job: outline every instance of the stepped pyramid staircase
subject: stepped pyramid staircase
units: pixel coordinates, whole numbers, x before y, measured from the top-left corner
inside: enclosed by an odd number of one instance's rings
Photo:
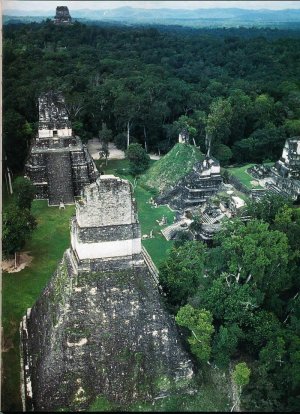
[[[161,230],[161,232],[167,240],[171,240],[172,237],[176,231],[180,230],[180,229],[182,226],[182,224],[187,223],[187,219],[185,218],[181,220],[180,220]]]
[[[66,204],[74,203],[74,193],[72,179],[72,172],[70,154],[69,152],[64,152],[57,151],[48,153],[47,159],[47,163],[49,190],[49,205],[58,205],[62,201]],[[64,178],[64,182],[61,181],[61,176],[65,177]]]

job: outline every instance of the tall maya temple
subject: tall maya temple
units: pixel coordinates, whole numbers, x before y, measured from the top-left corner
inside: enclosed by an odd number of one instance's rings
[[[68,7],[64,6],[57,6],[56,10],[56,14],[54,18],[54,24],[61,25],[68,25],[72,24],[72,19],[70,15]]]
[[[58,411],[66,409],[72,411],[88,411],[98,397],[110,403],[114,411],[125,411],[135,404],[153,403],[157,399],[172,395],[193,392],[191,381],[194,377],[193,365],[182,345],[174,320],[165,310],[156,284],[145,260],[141,244],[141,233],[132,186],[128,181],[112,176],[101,175],[96,182],[84,188],[82,200],[76,203],[76,214],[71,227],[71,246],[65,252],[62,260],[39,299],[23,318],[20,327],[21,340],[22,390],[24,411]]]
[[[38,134],[31,147],[30,154],[25,165],[25,174],[32,182],[35,188],[35,197],[38,199],[47,199],[50,205],[59,205],[61,201],[66,204],[74,203],[74,196],[79,196],[84,186],[96,180],[98,173],[95,165],[85,145],[83,145],[79,137],[74,135],[68,116],[63,95],[59,92],[50,91],[41,95],[38,100],[39,104],[39,119]]]

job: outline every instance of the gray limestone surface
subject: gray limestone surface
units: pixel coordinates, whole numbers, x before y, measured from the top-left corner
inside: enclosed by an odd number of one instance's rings
[[[49,411],[67,407],[72,410],[87,409],[97,396],[101,395],[123,409],[136,401],[151,401],[156,397],[170,394],[172,387],[186,388],[193,375],[192,364],[182,347],[174,321],[165,310],[146,265],[121,271],[80,274],[75,274],[69,261],[69,252],[67,251],[62,262],[40,298],[34,306],[27,321],[28,338],[26,345],[30,361],[30,375],[33,395],[32,404],[35,411]]]

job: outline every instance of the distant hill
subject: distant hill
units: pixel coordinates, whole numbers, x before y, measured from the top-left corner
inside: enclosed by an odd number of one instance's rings
[[[164,191],[174,185],[183,177],[192,170],[194,163],[203,159],[204,155],[194,146],[185,144],[177,143],[168,153],[150,167],[144,176],[140,179],[140,184],[160,191]]]
[[[180,9],[147,9],[127,7],[121,7],[116,9],[97,10],[83,9],[70,11],[72,18],[99,21],[112,21],[133,24],[152,24],[181,25],[195,27],[236,27],[240,26],[251,27],[274,27],[295,28],[300,27],[300,9],[272,10],[260,9],[262,10],[250,10],[234,8],[223,8],[201,9],[190,10]],[[55,10],[46,10],[42,12],[33,10],[29,12],[21,9],[16,10],[8,9],[4,11],[3,23],[6,24],[17,18],[18,21],[28,22],[31,21],[40,21],[46,18],[54,18]]]

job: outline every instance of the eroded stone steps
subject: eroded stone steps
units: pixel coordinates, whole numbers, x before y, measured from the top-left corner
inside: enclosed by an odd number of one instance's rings
[[[72,173],[70,153],[68,152],[49,152],[47,158],[47,163],[49,190],[49,205],[58,205],[62,201],[66,204],[74,203],[74,193],[72,179]],[[64,180],[60,179],[64,176]]]

